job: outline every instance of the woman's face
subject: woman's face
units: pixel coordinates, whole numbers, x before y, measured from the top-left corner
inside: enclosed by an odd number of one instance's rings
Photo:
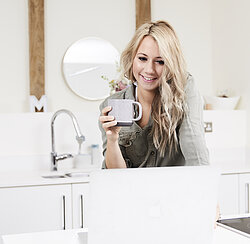
[[[158,44],[156,42],[151,36],[146,36],[142,41],[138,49],[135,57],[133,61],[133,74],[135,78],[138,83],[138,88],[145,90],[151,91],[154,90],[159,87],[161,76],[163,71],[164,63],[163,59],[164,58],[160,57]]]

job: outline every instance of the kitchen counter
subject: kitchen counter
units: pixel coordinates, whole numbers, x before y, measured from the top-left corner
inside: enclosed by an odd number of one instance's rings
[[[64,230],[52,231],[44,232],[26,233],[22,234],[6,235],[2,236],[2,241],[0,238],[0,244],[58,244],[83,244],[87,243],[87,229],[72,229],[70,230]]]
[[[228,174],[237,174],[250,173],[250,160],[248,160],[244,162],[232,162],[228,161],[224,162],[215,162],[211,163],[211,165],[217,168],[223,175]]]
[[[212,244],[248,244],[250,243],[250,239],[242,235],[236,233],[232,231],[231,231],[219,226],[217,226],[215,230],[214,243]]]
[[[45,178],[41,176],[62,175],[66,174],[64,173],[75,172],[83,172],[88,173],[91,171],[86,169],[84,170],[71,170],[55,172],[44,171],[42,172],[26,171],[22,172],[18,171],[12,171],[0,172],[0,188],[7,187],[15,187],[28,186],[49,185],[61,184],[82,183],[88,183],[89,181],[89,177],[83,176],[77,176],[61,178]]]
[[[41,177],[44,175],[61,175],[70,172],[83,172],[88,173],[92,170],[88,169],[81,170],[71,169],[67,169],[69,170],[55,172],[43,171],[44,172],[26,171],[21,172],[19,171],[12,171],[0,172],[0,188],[13,187],[33,186],[46,185],[50,185],[80,183],[89,183],[89,177],[77,177],[57,178],[49,179]],[[77,233],[84,231],[82,230],[70,229],[72,230],[60,231],[55,231],[35,233],[25,234],[9,235],[5,237],[6,242],[3,244],[7,244],[26,243],[24,244],[34,243],[38,244],[43,243],[49,244],[50,243],[56,244],[57,242],[61,244],[65,243],[78,244],[87,242],[79,242],[79,237]],[[229,243],[236,244],[234,243],[241,244],[250,243],[249,239],[233,232],[225,229],[221,227],[217,227],[215,231],[215,235],[214,244],[225,244],[223,243],[231,244]],[[249,172],[247,167],[243,168],[238,168],[238,173],[244,173]],[[220,171],[225,174],[236,173],[231,171]],[[63,240],[67,240],[67,242],[63,242]],[[37,239],[37,241],[33,241]]]
[[[0,188],[7,187],[35,186],[42,185],[68,184],[75,183],[89,183],[89,177],[85,177],[77,176],[73,177],[57,178],[45,178],[41,176],[62,175],[71,172],[78,172],[89,173],[93,170],[97,170],[96,168],[94,169],[71,169],[63,170],[56,172],[44,171],[38,172],[40,171],[14,171],[16,170],[8,171],[0,171]],[[250,173],[250,167],[248,164],[244,165],[238,165],[236,168],[235,164],[223,164],[225,165],[220,164],[215,166],[218,168],[222,175],[233,174],[239,174]]]
[[[218,167],[220,170],[222,175],[235,174],[241,174],[250,173],[250,167],[248,166],[237,167],[233,166],[234,167]]]
[[[77,171],[86,172],[97,169],[96,167],[92,169],[87,167],[83,169],[72,169],[72,162],[65,160],[65,162],[60,162],[60,166],[58,172],[53,173],[49,171],[50,163],[50,155],[46,155],[14,156],[10,156],[0,157],[1,170],[0,171],[0,187],[11,187],[43,185],[77,183],[85,183],[89,182],[88,177],[72,177],[52,179],[47,179],[40,177],[43,175],[60,174]],[[211,165],[219,169],[219,170],[223,175],[232,174],[239,174],[250,173],[250,156],[243,160],[238,161],[234,159],[225,161],[222,160],[218,161],[211,161]]]
[[[72,229],[74,230],[55,231],[43,232],[33,233],[10,235],[3,236],[3,244],[35,244],[33,243],[40,244],[69,244],[67,243],[74,244],[87,244],[87,229]],[[250,239],[218,226],[215,230],[214,236],[214,240],[213,244],[226,244],[224,243],[231,244],[245,244],[250,243]]]

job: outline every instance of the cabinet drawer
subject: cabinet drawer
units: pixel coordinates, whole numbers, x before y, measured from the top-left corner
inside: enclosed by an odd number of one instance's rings
[[[0,235],[6,234],[45,231],[65,229],[72,228],[71,195],[71,184],[67,185],[37,186],[28,187],[0,188]]]
[[[239,212],[239,178],[238,174],[234,174],[230,175],[222,175],[220,181],[219,197],[219,201],[220,211],[222,215],[231,215],[238,214]]]

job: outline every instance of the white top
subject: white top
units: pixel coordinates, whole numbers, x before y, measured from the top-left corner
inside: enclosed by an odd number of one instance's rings
[[[76,244],[87,244],[86,239],[87,229],[72,229],[70,230],[62,230],[45,232],[31,233],[11,235],[7,235],[3,236],[3,244],[45,244],[43,243],[50,244],[69,244],[67,243]],[[214,236],[214,240],[213,244],[249,244],[249,239],[245,237],[235,233],[231,231],[218,226],[215,230]]]

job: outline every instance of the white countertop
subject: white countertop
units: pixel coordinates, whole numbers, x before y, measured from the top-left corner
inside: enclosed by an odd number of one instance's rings
[[[54,178],[51,179],[42,177],[42,176],[57,175],[63,175],[70,172],[81,172],[90,173],[92,169],[67,169],[67,170],[55,172],[45,171],[17,171],[13,170],[9,171],[0,171],[0,188],[7,187],[14,187],[29,186],[48,185],[63,184],[82,183],[86,183],[90,182],[88,177],[74,176],[76,177]],[[247,165],[240,165],[238,167],[227,165],[227,167],[224,165],[217,166],[223,175],[230,174],[239,174],[250,173],[250,167]]]
[[[44,232],[26,233],[22,234],[6,235],[2,236],[2,243],[0,239],[0,244],[52,244],[86,244],[87,242],[87,229],[71,229],[69,230],[64,230],[52,231]]]
[[[250,243],[250,239],[242,235],[236,233],[232,231],[231,231],[219,226],[217,226],[215,230],[214,241],[214,243],[212,244],[248,244]]]
[[[250,159],[249,161],[243,162],[232,162],[226,161],[228,162],[223,162],[211,163],[211,165],[219,169],[219,171],[223,174],[235,174],[250,173]]]
[[[15,187],[28,186],[49,185],[62,184],[81,183],[89,182],[89,177],[80,177],[82,176],[59,178],[44,178],[41,176],[56,175],[64,175],[65,173],[72,172],[85,172],[89,174],[90,170],[66,170],[68,171],[52,172],[46,171],[42,172],[26,171],[21,172],[19,171],[10,171],[0,172],[0,188],[7,187]]]
[[[86,235],[87,233],[87,229],[74,229],[72,230],[65,230],[44,232],[32,233],[9,235],[3,236],[3,240],[4,240],[3,244],[47,244],[87,244],[87,239]],[[218,225],[214,233],[214,240],[213,244],[250,244],[250,239],[241,235],[235,233],[229,230],[223,228]]]

